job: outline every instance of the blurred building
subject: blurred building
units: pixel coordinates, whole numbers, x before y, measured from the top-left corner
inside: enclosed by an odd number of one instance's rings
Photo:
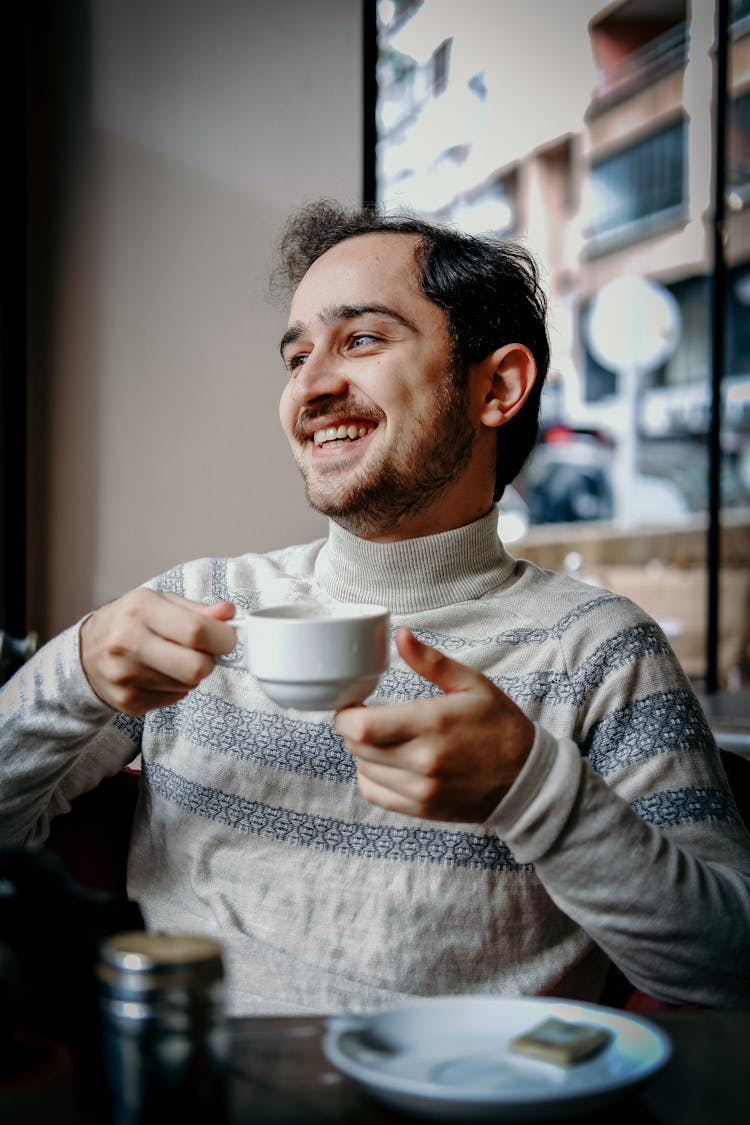
[[[665,519],[705,508],[710,387],[710,281],[712,269],[712,162],[715,13],[711,0],[629,0],[522,4],[471,0],[460,6],[446,0],[384,0],[380,3],[378,198],[389,209],[405,207],[472,232],[486,232],[527,242],[543,264],[551,303],[552,370],[544,404],[545,419],[560,448],[567,434],[605,481],[608,461],[623,443],[623,426],[633,428],[635,482],[644,499],[643,519]],[[723,504],[744,507],[750,496],[750,0],[734,0],[731,6],[729,94],[726,162],[728,195]],[[665,288],[677,312],[668,358],[640,376],[637,395],[629,405],[620,375],[593,354],[586,328],[593,299],[610,281],[639,274]],[[598,518],[612,514],[612,489],[582,495],[582,508],[559,519]],[[533,492],[533,479],[518,485]]]

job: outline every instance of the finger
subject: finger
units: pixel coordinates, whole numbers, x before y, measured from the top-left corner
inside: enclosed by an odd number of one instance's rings
[[[234,615],[234,606],[228,602],[206,605],[169,593],[159,593],[143,619],[148,630],[169,641],[192,650],[217,655],[230,653],[236,644],[235,631],[224,623]]]
[[[98,684],[107,694],[106,701],[112,703],[109,693],[113,694],[117,707],[123,707],[123,700],[138,696],[141,691],[163,693],[177,692],[184,695],[214,670],[215,666],[212,656],[186,649],[153,635],[145,634],[136,650],[121,653],[109,651],[100,656],[97,667],[97,673],[92,684],[96,690]]]
[[[200,612],[207,617],[222,621],[230,620],[235,616],[236,608],[233,603],[226,601],[205,605],[201,605]]]
[[[122,693],[121,702],[115,705],[115,709],[125,714],[135,717],[145,714],[152,710],[158,709],[179,703],[189,693],[184,689],[177,691],[153,691],[143,690]]]
[[[428,779],[411,777],[398,770],[377,769],[368,763],[358,767],[358,781],[361,794],[370,803],[390,811],[422,820],[435,820],[456,823],[480,823],[496,805],[496,801],[479,817],[475,816],[472,804],[452,798],[448,802],[441,800],[439,789]]]
[[[236,614],[236,608],[232,602],[227,600],[211,603],[198,602],[170,592],[158,592],[162,598],[175,604],[190,607],[202,615],[220,620],[229,620]]]
[[[399,788],[383,783],[382,779],[372,777],[363,769],[358,769],[358,781],[361,794],[369,803],[390,811],[413,817],[422,817],[422,804],[403,792]]]
[[[383,788],[407,798],[411,801],[422,805],[434,797],[438,789],[438,785],[435,780],[418,772],[413,772],[406,768],[402,768],[382,758],[378,760],[357,759],[357,773],[360,778],[366,778],[369,782],[377,784]]]
[[[333,726],[345,740],[350,751],[355,747],[393,747],[409,742],[434,726],[439,712],[445,708],[446,700],[442,696],[379,707],[358,706],[346,708],[336,713]]]
[[[395,639],[399,654],[412,669],[446,693],[465,691],[480,688],[487,682],[482,674],[447,656],[436,649],[418,640],[410,630],[402,626],[396,630]]]
[[[215,669],[215,662],[211,653],[169,640],[155,633],[146,631],[142,636],[137,650],[130,658],[134,676],[138,678],[138,682],[153,690],[176,690],[194,687]]]
[[[177,652],[177,670],[182,679],[177,678],[172,674],[176,658],[172,657],[170,671],[166,672],[143,664],[139,655],[131,653],[119,655],[110,652],[102,655],[97,668],[97,675],[88,678],[97,696],[114,709],[132,715],[138,715],[154,708],[167,706],[182,700],[203,677],[202,672],[214,670],[213,659],[202,654],[195,654],[198,661],[203,661],[206,668],[179,666],[184,650]],[[158,651],[156,656],[151,658],[159,662],[161,657]],[[169,646],[169,642],[161,642],[161,647]]]
[[[168,591],[153,591],[162,602],[168,602],[175,606],[197,614],[201,616],[220,619],[231,619],[235,614],[236,608],[230,600],[222,600],[214,602],[199,601]]]
[[[414,739],[408,739],[403,741],[385,742],[361,742],[345,739],[346,750],[359,762],[377,763],[386,765],[390,768],[419,772],[421,763],[418,752],[419,743]],[[425,772],[429,766],[425,765]]]

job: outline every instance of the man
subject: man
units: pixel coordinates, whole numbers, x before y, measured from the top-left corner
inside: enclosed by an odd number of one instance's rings
[[[729,1006],[746,1003],[750,992],[750,843],[728,789],[705,718],[661,631],[644,613],[620,597],[511,559],[497,538],[497,499],[531,450],[548,356],[544,305],[533,263],[522,251],[409,220],[346,212],[324,203],[305,210],[289,228],[281,250],[294,293],[281,351],[288,373],[279,413],[312,505],[332,517],[327,540],[257,556],[192,562],[100,609],[46,647],[4,690],[2,735],[4,835],[13,843],[39,839],[71,799],[142,752],[144,787],[133,830],[128,884],[152,928],[215,933],[226,949],[233,1012],[289,1012],[368,1008],[416,995],[463,992],[601,997],[610,960],[639,988],[666,1001]],[[256,605],[311,598],[388,604],[396,627],[392,663],[370,705],[317,716],[279,711],[245,672],[214,660],[232,649],[235,635],[225,620]]]

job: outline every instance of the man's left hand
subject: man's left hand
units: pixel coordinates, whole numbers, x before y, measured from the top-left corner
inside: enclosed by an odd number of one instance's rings
[[[402,627],[396,631],[396,645],[401,656],[412,669],[441,689],[443,695],[380,707],[350,707],[337,713],[334,724],[356,761],[360,788],[366,800],[389,810],[424,819],[481,823],[488,817],[516,779],[534,743],[534,726],[517,705],[483,674],[456,661],[417,640],[409,630]]]

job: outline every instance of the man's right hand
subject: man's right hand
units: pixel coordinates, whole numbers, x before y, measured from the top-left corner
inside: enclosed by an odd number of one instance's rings
[[[214,655],[231,653],[236,641],[235,631],[223,623],[234,616],[234,606],[229,601],[206,605],[168,593],[162,593],[139,587],[94,612],[82,625],[80,636],[81,662],[89,683],[98,698],[116,710],[134,716],[178,702],[214,669]]]

